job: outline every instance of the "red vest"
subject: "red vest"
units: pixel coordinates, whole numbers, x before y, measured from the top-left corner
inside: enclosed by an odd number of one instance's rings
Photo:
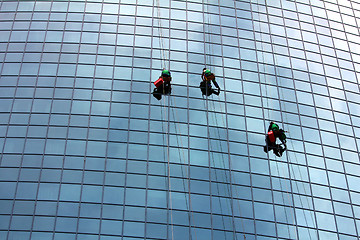
[[[275,143],[276,139],[274,135],[274,132],[273,131],[269,131],[268,134],[268,135],[270,142]]]
[[[164,82],[162,78],[160,77],[159,79],[154,82],[154,85],[157,87],[161,87],[159,86],[163,85]]]

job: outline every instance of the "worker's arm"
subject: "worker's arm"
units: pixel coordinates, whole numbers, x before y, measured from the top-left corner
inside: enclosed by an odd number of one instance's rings
[[[221,89],[220,88],[215,79],[211,81],[213,82],[213,83],[217,89]]]
[[[283,145],[284,145],[285,149],[287,148],[286,141],[286,137],[281,137],[279,138]],[[284,134],[284,136],[285,136],[285,135]]]
[[[271,122],[268,128],[268,132],[270,132],[272,129],[272,125]]]

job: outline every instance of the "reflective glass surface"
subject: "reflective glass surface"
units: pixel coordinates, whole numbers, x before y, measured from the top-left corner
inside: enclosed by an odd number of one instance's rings
[[[360,4],[354,0],[283,0],[277,1],[255,0],[78,0],[28,1],[0,0],[0,240],[51,240],[220,239],[357,239],[360,235],[360,164],[359,159],[360,137],[360,91],[358,78],[360,71]],[[264,152],[265,135],[272,120],[287,132],[287,149],[281,157]],[[164,68],[171,71],[172,95],[165,95],[159,100],[153,97],[154,84]],[[199,87],[204,66],[212,71],[221,90],[219,95],[204,96]]]

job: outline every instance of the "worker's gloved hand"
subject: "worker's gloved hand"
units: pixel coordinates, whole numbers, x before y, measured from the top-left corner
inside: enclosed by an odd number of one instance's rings
[[[220,93],[220,87],[219,87],[217,89]]]

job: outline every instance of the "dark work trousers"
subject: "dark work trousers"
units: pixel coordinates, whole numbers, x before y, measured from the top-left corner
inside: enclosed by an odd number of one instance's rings
[[[219,95],[219,91],[215,90],[211,87],[211,83],[209,82],[203,81],[200,84],[200,88],[203,96],[204,95],[209,96],[213,93],[217,95]]]
[[[266,145],[264,147],[264,152],[268,153],[266,152],[273,150],[274,154],[279,157],[281,157],[283,153],[285,150],[280,144],[276,144],[276,142],[271,142],[267,134],[266,136],[266,140],[265,138]]]
[[[164,84],[163,84],[157,88],[155,88],[153,92],[153,96],[158,100],[161,100],[163,94],[167,95],[171,94],[171,86],[170,82],[164,82]]]

